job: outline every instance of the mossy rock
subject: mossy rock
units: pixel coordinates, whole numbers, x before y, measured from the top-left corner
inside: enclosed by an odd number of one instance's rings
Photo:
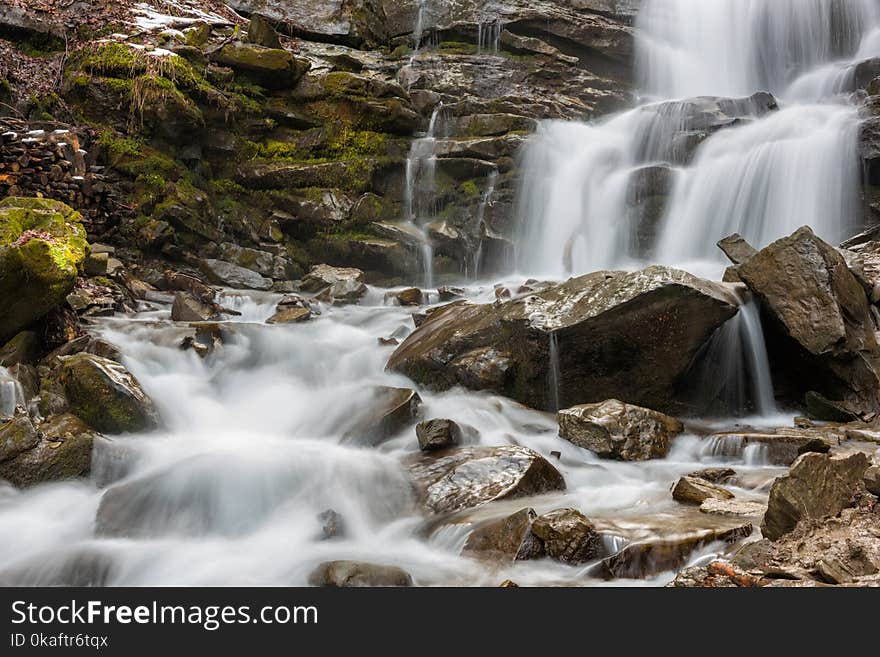
[[[73,412],[90,426],[102,432],[111,433],[139,432],[155,428],[158,423],[158,417],[152,401],[144,392],[133,375],[117,362],[89,354],[81,353],[64,359],[61,366],[60,379]]]
[[[231,68],[243,76],[268,89],[279,89],[292,88],[310,68],[310,64],[307,60],[297,57],[285,50],[244,43],[230,43],[213,55],[213,60],[217,63]]]
[[[80,214],[61,202],[46,199],[11,197],[0,201],[0,306],[4,310],[0,314],[0,341],[4,341],[43,316],[60,303],[72,289],[89,250]]]
[[[64,414],[51,417],[38,427],[43,438],[29,441],[29,446],[12,458],[0,462],[0,477],[19,487],[26,487],[49,481],[64,480],[87,475],[90,471],[94,441],[96,437],[82,421],[70,414]],[[29,423],[29,418],[22,418]]]

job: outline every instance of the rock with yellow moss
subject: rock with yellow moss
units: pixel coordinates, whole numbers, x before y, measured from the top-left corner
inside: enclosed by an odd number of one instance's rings
[[[47,199],[10,197],[0,202],[0,307],[4,308],[0,316],[0,342],[5,341],[61,303],[72,289],[89,250],[80,214],[62,202]]]

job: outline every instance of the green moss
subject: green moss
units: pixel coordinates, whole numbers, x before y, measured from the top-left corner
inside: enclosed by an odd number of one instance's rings
[[[469,180],[462,183],[459,187],[459,189],[464,196],[470,198],[475,198],[480,196],[480,190],[476,182],[472,180]]]
[[[129,156],[133,157],[140,156],[142,152],[142,144],[136,140],[128,137],[119,136],[110,130],[104,130],[99,137],[99,143],[111,156],[118,157]]]
[[[477,53],[477,46],[471,43],[457,42],[449,41],[451,42],[441,42],[438,47],[438,51],[442,54],[463,55],[473,55]]]
[[[412,48],[407,45],[401,45],[393,49],[390,54],[390,57],[394,59],[401,59],[408,56],[412,53]]]
[[[216,180],[212,180],[210,184],[213,193],[220,195],[244,194],[248,191],[243,186],[230,179],[218,179]]]

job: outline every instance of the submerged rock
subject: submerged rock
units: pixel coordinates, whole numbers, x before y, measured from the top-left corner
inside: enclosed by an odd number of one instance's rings
[[[425,507],[434,512],[441,513],[475,507],[493,500],[517,498],[565,489],[565,482],[561,474],[545,459],[531,449],[515,446],[493,447],[461,447],[449,449],[438,453],[420,453],[406,458],[404,462],[413,478],[415,486]]]
[[[432,389],[446,389],[455,385],[495,391],[537,408],[556,410],[550,354],[551,333],[555,338],[560,358],[556,378],[561,405],[615,399],[667,411],[678,406],[676,387],[701,347],[719,326],[737,312],[738,302],[725,287],[666,267],[651,267],[643,271],[628,273],[596,272],[506,303],[478,305],[464,303],[450,304],[430,313],[389,359],[388,369],[401,372]]]
[[[725,489],[704,480],[688,476],[684,476],[679,479],[672,491],[672,497],[677,501],[689,504],[695,504],[699,505],[706,501],[711,499],[718,500],[730,500],[734,498],[734,495]]]
[[[0,343],[7,340],[60,304],[71,291],[89,250],[80,214],[61,202],[47,199],[10,197],[0,201],[0,324]]]
[[[864,453],[858,452],[845,457],[814,453],[808,453],[799,457],[787,474],[777,478],[771,489],[767,509],[761,525],[762,532],[765,538],[775,540],[792,531],[801,519],[818,519],[836,515],[851,504],[856,493],[864,486],[863,477],[870,463]]]
[[[356,427],[348,431],[344,437],[346,441],[364,445],[376,445],[389,438],[411,424],[418,416],[421,398],[414,390],[403,388],[397,388],[380,386],[375,388],[369,403],[368,412],[358,420]]]
[[[108,433],[138,432],[154,428],[158,423],[158,417],[152,401],[144,392],[135,378],[120,363],[94,355],[83,353],[64,358],[61,365],[60,380],[74,413],[97,430]]]
[[[671,439],[683,432],[684,426],[676,419],[658,412],[612,400],[599,403],[583,405],[560,411],[558,415],[560,436],[578,446],[593,451],[602,457],[633,461],[664,457],[668,451]]]
[[[588,518],[575,509],[566,508],[554,510],[539,517],[533,522],[531,531],[542,543],[547,556],[556,560],[571,564],[580,564],[602,557],[606,554],[602,537]]]
[[[543,557],[545,553],[543,543],[530,531],[537,516],[532,508],[525,508],[507,517],[480,525],[470,533],[462,551],[463,555],[493,560],[506,561],[524,560]]]
[[[309,576],[308,581],[309,585],[314,586],[343,588],[354,587],[409,587],[413,585],[412,577],[405,571],[397,567],[359,562],[341,560],[321,563]]]
[[[320,513],[317,518],[322,525],[322,538],[326,540],[340,538],[346,535],[345,523],[342,515],[332,509],[329,509]]]

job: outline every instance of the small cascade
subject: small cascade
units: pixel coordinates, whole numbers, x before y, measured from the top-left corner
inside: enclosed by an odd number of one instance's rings
[[[485,220],[486,209],[492,204],[498,177],[498,170],[493,170],[488,177],[486,187],[482,193],[480,202],[474,221],[473,233],[476,237],[476,245],[473,252],[470,264],[473,270],[467,273],[469,278],[476,279],[479,277],[484,245],[483,244],[483,238],[488,232]]]
[[[748,291],[741,291],[743,296],[738,313],[718,330],[702,350],[689,377],[694,403],[699,409],[720,416],[739,416],[756,415],[764,417],[778,414],[767,351],[761,324],[758,305]]]
[[[0,418],[5,417],[14,417],[17,406],[25,406],[25,398],[22,386],[16,378],[4,367],[0,367]]]
[[[493,54],[497,54],[500,50],[500,44],[501,36],[504,26],[501,20],[496,17],[486,21],[480,21],[477,26],[477,53],[482,54],[486,53]]]
[[[406,163],[405,171],[404,208],[404,220],[409,223],[420,238],[422,251],[421,255],[425,287],[433,287],[433,248],[424,226],[431,221],[437,212],[435,193],[436,145],[436,134],[443,117],[443,104],[439,103],[432,112],[427,132],[413,140]]]
[[[558,340],[556,332],[550,332],[549,337],[549,390],[553,404],[551,405],[555,411],[560,410],[560,362]]]

